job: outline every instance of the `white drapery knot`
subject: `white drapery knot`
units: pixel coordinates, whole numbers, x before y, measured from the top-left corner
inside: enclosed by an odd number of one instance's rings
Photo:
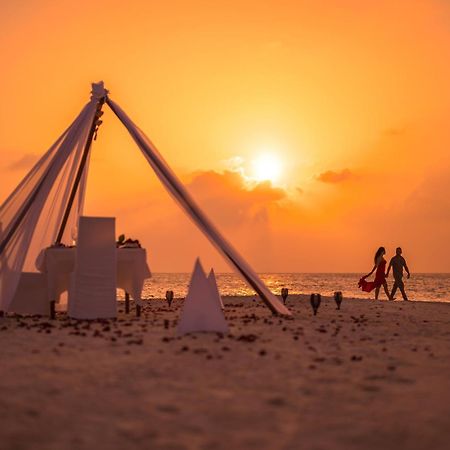
[[[91,101],[93,100],[97,101],[106,96],[109,92],[104,86],[104,82],[102,81],[97,82],[99,83],[92,83],[91,97]]]

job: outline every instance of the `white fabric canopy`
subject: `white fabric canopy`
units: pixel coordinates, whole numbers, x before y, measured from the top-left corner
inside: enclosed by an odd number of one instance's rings
[[[274,313],[291,315],[290,311],[272,294],[255,272],[236,250],[222,235],[216,227],[203,212],[165,161],[148,137],[138,128],[118,105],[108,97],[108,93],[101,82],[93,85],[91,101],[87,104],[73,123],[39,161],[0,208],[0,309],[7,310],[16,289],[20,274],[24,267],[27,254],[30,266],[40,250],[53,243],[66,209],[74,178],[79,166],[89,134],[96,118],[97,107],[105,100],[110,107],[127,129],[164,186],[192,220]],[[74,224],[82,210],[84,194],[84,183],[82,179],[78,193],[78,201],[72,210],[70,222]],[[65,234],[70,233],[70,223]],[[83,176],[85,181],[87,169]]]
[[[32,266],[39,249],[53,243],[65,210],[71,186],[83,152],[91,126],[94,120],[99,98],[94,92],[91,99],[75,120],[36,164],[12,193],[0,207],[0,310],[8,310],[16,290],[23,267]],[[68,226],[68,234],[82,208],[84,192],[84,181],[82,180]]]

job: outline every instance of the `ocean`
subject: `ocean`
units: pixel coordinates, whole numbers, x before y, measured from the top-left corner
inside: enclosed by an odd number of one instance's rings
[[[273,293],[279,295],[282,287],[288,288],[290,294],[302,294],[319,293],[325,296],[331,296],[336,291],[342,291],[344,298],[373,298],[375,294],[362,292],[357,285],[361,274],[341,273],[266,273],[259,275]],[[406,292],[410,300],[425,301],[450,302],[450,274],[413,274],[409,280],[404,278]],[[176,298],[186,296],[190,277],[189,273],[154,273],[151,279],[146,281],[142,297],[146,299],[157,298],[165,298],[165,290],[173,290]],[[221,273],[216,275],[219,289],[222,296],[235,296],[254,295],[253,291],[238,275],[231,273]],[[388,287],[392,288],[393,280],[392,275],[388,280]],[[386,299],[385,294],[381,290],[379,299]],[[401,300],[401,293],[397,291],[396,298]]]

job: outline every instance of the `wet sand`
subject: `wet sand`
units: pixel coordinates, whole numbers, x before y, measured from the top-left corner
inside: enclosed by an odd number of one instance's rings
[[[229,335],[197,334],[176,338],[176,324],[182,300],[175,300],[171,308],[162,300],[148,301],[140,318],[123,314],[123,304],[117,321],[75,322],[60,313],[54,322],[44,318],[0,318],[2,353],[0,369],[0,449],[7,450],[209,449],[445,449],[450,441],[450,303],[396,302],[345,299],[339,312],[331,299],[323,299],[318,315],[314,317],[307,297],[290,296],[287,303],[294,313],[294,319],[276,318],[259,302],[251,298],[224,298],[230,331]]]

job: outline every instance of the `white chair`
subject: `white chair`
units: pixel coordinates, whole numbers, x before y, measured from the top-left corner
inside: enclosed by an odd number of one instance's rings
[[[12,301],[8,309],[9,312],[26,315],[49,315],[50,311],[50,303],[48,297],[48,291],[47,278],[46,274],[42,273],[22,272],[20,277],[18,286]]]
[[[117,314],[116,305],[116,267],[115,218],[93,217],[82,217],[79,220],[75,265],[75,269],[71,276],[68,300],[68,315],[73,318],[82,319],[115,318]]]

